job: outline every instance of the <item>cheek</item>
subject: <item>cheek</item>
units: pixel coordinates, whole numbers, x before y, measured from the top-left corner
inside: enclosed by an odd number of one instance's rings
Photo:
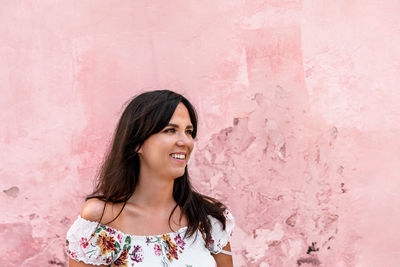
[[[190,151],[188,152],[190,153],[189,156],[193,150],[194,146],[194,141],[192,141],[192,142],[189,146]]]

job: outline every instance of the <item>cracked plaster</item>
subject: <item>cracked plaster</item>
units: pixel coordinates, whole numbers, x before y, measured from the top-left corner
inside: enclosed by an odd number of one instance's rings
[[[400,259],[398,226],[399,182],[398,175],[400,140],[399,113],[400,41],[398,31],[400,6],[398,1],[327,1],[182,1],[178,2],[138,1],[115,4],[109,1],[96,1],[95,5],[85,1],[46,1],[8,1],[3,4],[0,18],[2,95],[1,99],[0,160],[0,230],[1,244],[0,260],[4,266],[67,266],[67,258],[63,251],[65,233],[80,209],[85,194],[90,192],[92,180],[112,132],[124,101],[144,88],[169,88],[187,95],[199,111],[199,134],[189,168],[193,182],[200,191],[218,198],[229,206],[236,218],[237,224],[232,240],[235,266],[260,267],[291,266],[397,266]]]

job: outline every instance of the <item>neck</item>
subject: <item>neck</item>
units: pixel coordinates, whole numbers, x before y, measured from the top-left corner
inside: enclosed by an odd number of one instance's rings
[[[173,198],[173,191],[174,179],[167,179],[164,177],[160,177],[154,174],[142,172],[139,176],[138,183],[132,196],[128,201],[129,202],[151,210],[159,210],[173,208],[177,204]]]

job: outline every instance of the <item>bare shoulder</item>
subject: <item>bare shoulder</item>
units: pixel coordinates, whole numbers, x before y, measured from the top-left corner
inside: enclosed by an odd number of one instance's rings
[[[92,199],[87,200],[83,206],[80,216],[85,219],[87,220],[94,221],[98,222],[102,216],[104,208],[106,204],[105,202],[101,200],[96,198],[92,198]]]
[[[99,222],[103,224],[106,224],[114,219],[119,213],[122,208],[122,203],[116,203],[106,202],[102,200],[95,198],[87,200],[83,206],[81,213],[81,217],[87,220]]]

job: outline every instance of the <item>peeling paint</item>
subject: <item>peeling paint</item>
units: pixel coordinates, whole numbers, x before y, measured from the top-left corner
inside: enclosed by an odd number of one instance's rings
[[[297,217],[297,213],[292,214],[289,218],[287,218],[285,222],[287,222],[285,223],[291,227],[294,227],[296,224]]]
[[[321,265],[321,263],[318,258],[310,257],[304,257],[297,260],[297,265],[300,266],[306,264],[310,264],[312,266],[317,266]]]
[[[191,181],[199,191],[219,199],[231,209],[238,223],[231,241],[235,265],[241,267],[296,266],[398,266],[399,216],[395,211],[400,204],[398,171],[400,146],[399,81],[400,37],[398,33],[400,2],[395,0],[381,1],[205,1],[182,1],[173,5],[166,1],[129,1],[113,4],[108,1],[98,0],[94,6],[81,1],[36,1],[34,5],[25,1],[8,1],[2,8],[0,33],[3,42],[0,48],[2,88],[1,100],[2,110],[0,178],[3,192],[0,196],[0,240],[8,240],[0,245],[0,263],[5,266],[67,266],[67,257],[63,251],[65,233],[80,210],[85,196],[93,186],[93,181],[124,101],[147,88],[168,88],[182,93],[192,101],[199,113],[199,132],[190,166]]]
[[[13,186],[13,187],[8,188],[10,189],[3,190],[4,193],[9,196],[14,198],[18,197],[19,191],[20,191],[18,187],[17,186]]]

